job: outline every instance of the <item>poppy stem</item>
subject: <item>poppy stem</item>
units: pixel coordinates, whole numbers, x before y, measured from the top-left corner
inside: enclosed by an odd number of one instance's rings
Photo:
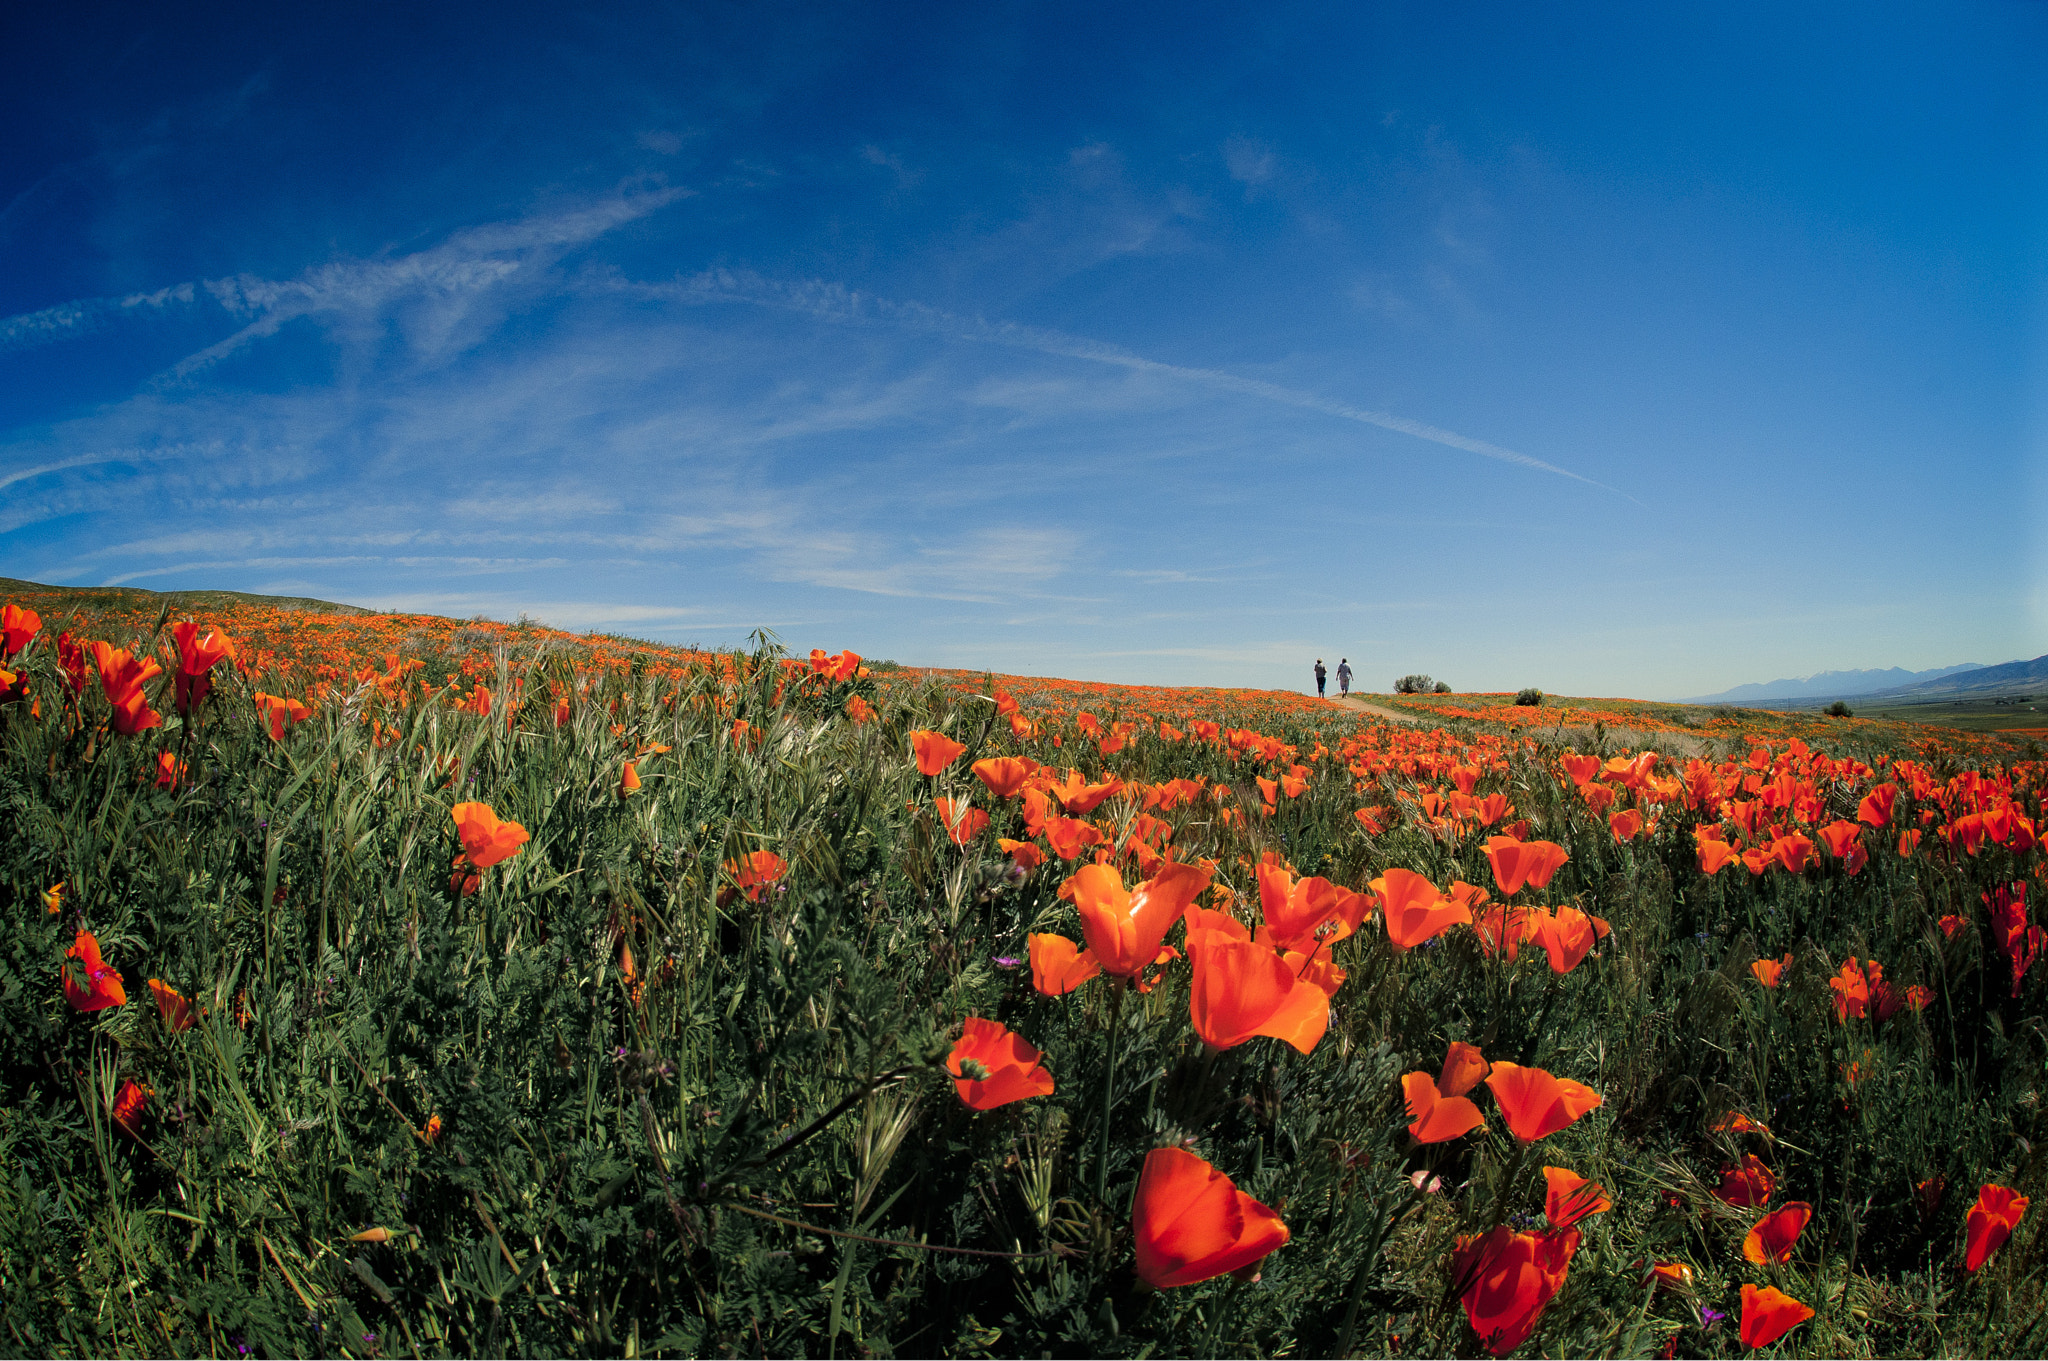
[[[1125,980],[1119,977],[1113,980],[1107,1036],[1103,1094],[1096,1162],[1096,1198],[1099,1204],[1107,1207],[1107,1157],[1116,1065],[1121,1006],[1125,989]]]

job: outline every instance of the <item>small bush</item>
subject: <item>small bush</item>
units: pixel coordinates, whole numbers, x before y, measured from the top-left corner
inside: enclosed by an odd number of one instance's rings
[[[1853,717],[1853,711],[1846,701],[1838,699],[1825,708],[1824,712],[1828,715],[1834,717]]]
[[[1447,694],[1452,693],[1452,688],[1447,682],[1437,681],[1434,687],[1434,693],[1441,694]]]
[[[1515,703],[1517,707],[1540,707],[1543,697],[1543,693],[1540,689],[1533,687],[1526,687],[1517,692]]]
[[[1394,693],[1401,694],[1430,693],[1436,684],[1428,674],[1414,673],[1398,678],[1394,683]]]

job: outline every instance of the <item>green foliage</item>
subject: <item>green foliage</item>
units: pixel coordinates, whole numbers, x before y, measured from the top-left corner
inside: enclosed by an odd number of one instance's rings
[[[1527,687],[1519,690],[1515,698],[1515,704],[1520,707],[1537,707],[1541,705],[1543,698],[1543,693],[1540,689],[1533,687]]]
[[[1853,711],[1846,701],[1838,699],[1827,706],[1824,711],[1827,715],[1834,717],[1853,717]]]
[[[273,742],[231,677],[197,719],[129,740],[106,732],[96,695],[75,724],[47,667],[30,666],[43,711],[0,710],[0,855],[9,928],[0,939],[0,1304],[8,1351],[64,1355],[755,1354],[1472,1354],[1447,1263],[1456,1236],[1541,1214],[1543,1162],[1574,1168],[1612,1192],[1529,1349],[1578,1354],[1741,1353],[1731,1322],[1706,1328],[1693,1300],[1644,1290],[1649,1260],[1690,1261],[1699,1303],[1729,1312],[1736,1283],[1772,1279],[1820,1312],[1784,1345],[1813,1354],[2038,1354],[2048,1343],[2037,1217],[1976,1276],[1959,1270],[1963,1211],[1986,1179],[2042,1194],[2044,1030],[2038,971],[2016,995],[1977,925],[1949,938],[1936,923],[2040,864],[2039,852],[1873,860],[1861,873],[1704,877],[1676,827],[1620,845],[1527,748],[1484,781],[1572,855],[1549,892],[1612,923],[1602,950],[1568,975],[1484,955],[1468,931],[1397,956],[1375,928],[1342,945],[1332,1028],[1308,1056],[1265,1038],[1214,1056],[1189,1031],[1185,968],[1118,1002],[1106,979],[1052,1000],[1018,964],[1034,931],[1080,935],[1059,862],[1025,875],[993,844],[1019,817],[966,774],[973,759],[1014,751],[1079,764],[1080,734],[1053,715],[1021,745],[985,699],[935,685],[857,688],[880,715],[862,726],[842,714],[852,687],[788,688],[768,648],[668,681],[640,673],[594,683],[557,728],[548,701],[481,716],[355,690]],[[1330,758],[1267,820],[1241,752],[1142,734],[1114,762],[1126,779],[1205,778],[1254,816],[1233,824],[1211,802],[1175,811],[1176,844],[1252,901],[1259,853],[1358,887],[1390,866],[1491,884],[1477,839],[1447,840],[1415,822],[1368,834],[1352,772]],[[1133,1277],[1130,1199],[1147,1150],[1186,1141],[1291,1227],[1260,1278],[1151,1291]],[[1412,1146],[1399,1077],[1437,1067],[1451,1039],[1584,1080],[1607,1098],[1599,1111],[1526,1151],[1499,1126],[1446,1145]],[[940,1066],[966,1015],[1001,1020],[1044,1052],[1054,1096],[972,1112]],[[1721,1164],[1759,1147],[1816,1218],[1792,1266],[1764,1271],[1740,1260],[1746,1218],[1711,1195]],[[1825,979],[1852,953],[1937,994],[1925,1012],[1836,1022]],[[461,897],[451,807],[481,799],[533,837]],[[128,1005],[82,1016],[59,992],[57,965],[82,924],[125,980]],[[923,778],[905,756],[911,728],[942,730],[968,748],[944,776]],[[937,794],[972,795],[997,823],[961,848],[931,811]],[[757,849],[781,855],[789,873],[751,898],[726,867]],[[173,1035],[149,998],[154,977],[197,1003],[198,1024]],[[110,1114],[127,1080],[153,1089],[134,1138]],[[522,678],[529,696],[574,690],[576,675],[547,665]],[[1768,1143],[1711,1128],[1730,1109],[1770,1123]],[[1794,957],[1778,991],[1755,985],[1751,960]],[[1340,732],[1276,727],[1304,757]],[[175,788],[156,782],[160,753],[187,764]],[[1382,790],[1415,795],[1430,779],[1389,773]],[[620,797],[622,762],[638,754],[639,792]]]
[[[1394,692],[1398,694],[1416,694],[1433,693],[1436,682],[1429,675],[1421,673],[1412,673],[1396,679],[1393,686]]]

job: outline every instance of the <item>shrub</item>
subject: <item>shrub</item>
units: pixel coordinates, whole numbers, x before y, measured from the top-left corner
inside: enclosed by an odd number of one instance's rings
[[[1441,694],[1447,694],[1452,693],[1452,688],[1447,682],[1437,681],[1434,686],[1434,693]]]
[[[1853,716],[1853,711],[1846,701],[1838,699],[1827,706],[1824,712],[1828,715],[1834,717],[1848,717]]]
[[[1542,704],[1543,693],[1540,689],[1533,687],[1526,687],[1517,692],[1515,705],[1522,707],[1538,707]]]
[[[1394,683],[1394,693],[1405,694],[1430,693],[1435,683],[1431,677],[1422,673],[1414,673],[1398,678]]]

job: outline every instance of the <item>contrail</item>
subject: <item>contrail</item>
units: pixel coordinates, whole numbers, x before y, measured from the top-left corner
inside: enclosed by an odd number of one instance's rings
[[[1636,501],[1618,489],[1527,454],[1392,413],[1353,406],[1312,393],[1219,370],[1177,365],[1150,359],[1107,343],[1035,327],[960,317],[928,306],[874,297],[819,281],[783,283],[740,272],[714,269],[668,284],[620,284],[623,289],[691,304],[734,302],[797,312],[839,322],[882,321],[911,329],[1109,365],[1378,427],[1473,454],[1573,480]]]

